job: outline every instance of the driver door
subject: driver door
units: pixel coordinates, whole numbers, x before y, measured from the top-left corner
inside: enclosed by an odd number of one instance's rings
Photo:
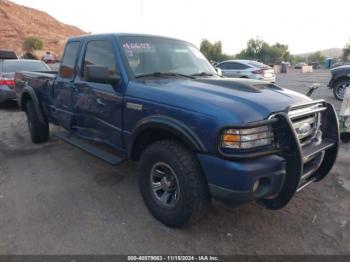
[[[57,78],[54,85],[53,90],[53,114],[61,126],[69,130],[71,129],[72,125],[74,125],[74,115],[72,103],[72,95],[74,91],[74,84],[76,68],[76,64],[78,57],[80,49],[81,42],[77,41],[73,41],[67,43],[62,61]]]
[[[120,84],[112,84],[89,82],[86,79],[86,66],[91,65],[102,66],[108,68],[110,75],[119,75],[119,71],[116,59],[116,50],[111,39],[99,39],[88,41],[85,46],[85,54],[82,63],[82,72],[75,80],[75,91],[73,95],[74,110],[81,133],[93,139],[103,140],[105,142],[114,146],[122,147],[122,124],[123,92]]]

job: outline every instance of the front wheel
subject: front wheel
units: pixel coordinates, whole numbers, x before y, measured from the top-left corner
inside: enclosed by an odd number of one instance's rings
[[[333,93],[335,98],[340,101],[343,101],[345,94],[346,90],[350,85],[350,79],[346,79],[348,80],[342,80],[336,83],[336,84],[333,89]]]
[[[210,200],[208,185],[197,160],[193,152],[177,141],[170,140],[156,142],[148,147],[143,153],[140,161],[138,170],[140,190],[145,203],[152,215],[162,223],[170,227],[177,228],[192,224],[202,217],[206,213]]]

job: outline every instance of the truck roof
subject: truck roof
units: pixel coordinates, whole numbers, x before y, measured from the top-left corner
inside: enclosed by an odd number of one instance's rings
[[[109,37],[115,37],[117,38],[121,36],[135,36],[154,37],[158,37],[175,40],[184,41],[186,40],[184,40],[175,38],[164,36],[148,34],[132,33],[106,33],[104,34],[95,34],[83,35],[75,37],[69,38],[68,42],[69,41],[80,41],[85,40],[102,38]]]

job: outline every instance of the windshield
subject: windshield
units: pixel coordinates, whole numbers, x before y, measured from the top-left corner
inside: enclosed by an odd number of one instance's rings
[[[212,75],[217,73],[211,65],[200,51],[192,45],[184,41],[170,39],[158,37],[136,36],[122,36],[120,39],[125,56],[130,67],[135,77],[155,73],[170,73],[188,75],[203,74],[203,73]]]
[[[50,71],[50,69],[45,63],[37,61],[31,61],[13,60],[9,60],[7,61],[3,61],[3,64],[1,68],[0,69],[1,70],[6,73],[8,73],[20,71]]]

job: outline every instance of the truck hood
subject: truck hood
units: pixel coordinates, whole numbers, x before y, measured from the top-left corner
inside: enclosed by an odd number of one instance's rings
[[[133,81],[128,90],[128,95],[144,100],[148,100],[208,115],[219,119],[228,118],[231,123],[242,124],[266,119],[272,114],[276,112],[285,111],[289,106],[293,105],[306,103],[312,101],[310,98],[296,92],[281,88],[275,85],[261,81],[246,79],[205,78],[191,80],[183,79],[162,79],[139,81]]]
[[[332,74],[336,74],[340,72],[346,71],[350,71],[350,65],[344,65],[342,66],[336,67],[330,70]]]

